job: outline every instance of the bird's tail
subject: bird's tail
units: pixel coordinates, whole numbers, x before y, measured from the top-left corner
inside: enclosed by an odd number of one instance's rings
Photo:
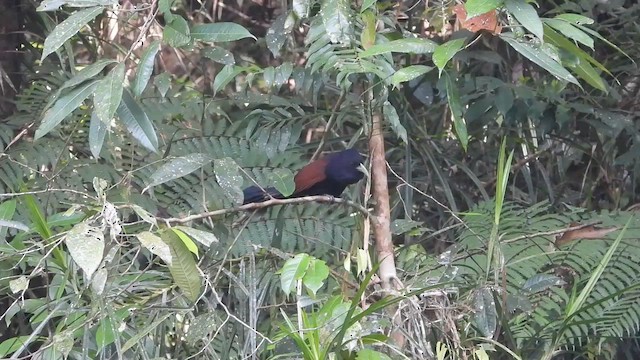
[[[252,186],[243,190],[244,198],[243,204],[256,203],[263,202],[272,198],[280,199],[284,199],[284,196],[278,191],[272,187],[265,188],[264,190],[257,186]]]

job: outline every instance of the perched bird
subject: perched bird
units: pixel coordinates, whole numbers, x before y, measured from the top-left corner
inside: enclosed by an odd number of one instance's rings
[[[347,186],[355,183],[362,179],[366,170],[362,164],[364,160],[361,154],[356,149],[348,149],[328,155],[321,159],[311,162],[300,170],[294,177],[295,187],[294,193],[288,197],[291,198],[318,195],[329,195],[337,197],[340,196]],[[265,201],[271,198],[282,199],[286,198],[273,187],[264,188],[264,190],[257,186],[252,186],[243,190],[244,198],[243,204],[256,203]]]

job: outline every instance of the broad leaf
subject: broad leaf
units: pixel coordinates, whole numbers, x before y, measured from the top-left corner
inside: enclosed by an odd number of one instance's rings
[[[103,231],[99,228],[92,226],[85,222],[83,222],[74,226],[67,234],[65,238],[65,242],[70,254],[74,261],[84,272],[89,279],[97,269],[102,260],[105,246]]]
[[[570,23],[562,20],[552,19],[545,19],[544,22],[547,26],[548,25],[562,33],[565,37],[571,40],[576,41],[592,49],[594,48],[594,40],[587,34],[578,28],[574,26]]]
[[[243,179],[239,172],[239,167],[233,159],[228,157],[221,159],[214,159],[214,170],[217,182],[220,186],[225,194],[234,204],[241,204],[244,196],[241,188],[243,181]]]
[[[492,338],[495,332],[497,325],[497,312],[493,295],[491,289],[485,287],[478,290],[475,295],[474,305],[475,322],[482,335],[487,338]]]
[[[181,177],[191,173],[199,169],[203,166],[210,163],[212,159],[209,155],[201,153],[194,153],[185,156],[174,158],[164,164],[152,174],[151,174],[148,185],[143,190],[143,192],[154,186],[156,186]]]
[[[522,42],[517,39],[510,33],[506,33],[499,36],[517,51],[528,59],[545,69],[558,78],[575,84],[579,86],[580,85],[575,77],[568,72],[562,65],[555,61],[548,55],[543,52],[539,47],[527,42]]]
[[[447,100],[454,122],[454,128],[457,136],[464,150],[466,151],[468,144],[468,134],[465,120],[463,116],[463,109],[456,85],[453,81],[448,73],[445,73],[445,83],[447,94]]]
[[[322,2],[322,6],[320,14],[328,36],[332,43],[337,43],[345,45],[350,45],[353,35],[353,21],[351,11],[350,2],[347,0],[327,0]]]
[[[117,4],[118,0],[43,0],[37,8],[36,11],[53,11],[58,10],[61,6],[65,5],[69,7],[86,7],[101,6],[105,7],[112,6]]]
[[[229,51],[220,47],[209,47],[201,50],[201,54],[206,57],[216,62],[226,65],[235,65],[235,59],[232,53]]]
[[[432,70],[434,67],[423,65],[412,65],[402,68],[395,72],[391,78],[391,83],[395,86],[393,87],[398,87],[401,83],[405,82],[410,81]]]
[[[535,293],[547,290],[549,288],[555,286],[561,286],[567,283],[561,278],[557,276],[549,274],[537,274],[532,277],[528,279],[522,287],[523,290],[531,293]]]
[[[154,77],[154,84],[158,90],[161,96],[164,97],[168,91],[171,85],[171,76],[168,72],[164,72]]]
[[[221,90],[223,88],[236,77],[236,76],[244,71],[244,68],[239,66],[233,65],[227,65],[221,69],[218,73],[214,79],[213,86],[214,94]]]
[[[143,146],[151,151],[156,152],[158,147],[158,140],[153,125],[144,111],[127,90],[123,92],[122,100],[117,110],[118,117],[123,121],[128,130],[136,140],[138,140]]]
[[[153,254],[161,258],[166,265],[171,265],[173,261],[173,255],[172,257],[170,246],[165,242],[158,236],[150,232],[146,231],[135,235],[142,246],[147,249]]]
[[[17,201],[15,200],[8,200],[0,203],[0,220],[7,221],[11,221],[15,213]],[[7,231],[7,225],[0,225],[0,244],[4,244]]]
[[[190,227],[182,226],[176,226],[175,228],[180,230],[189,236],[194,240],[198,242],[207,247],[208,247],[213,243],[218,243],[219,241],[217,237],[212,233],[204,231]]]
[[[186,20],[182,17],[178,15],[174,15],[171,22],[167,23],[163,31],[163,40],[171,46],[175,47],[179,47],[188,44],[191,40],[191,36],[188,24]]]
[[[150,46],[146,48],[141,58],[137,68],[137,72],[135,80],[133,83],[132,90],[134,96],[139,97],[145,89],[153,71],[155,60],[156,55],[160,48],[160,41],[154,41]]]
[[[535,8],[524,0],[505,0],[505,7],[515,18],[522,25],[539,39],[543,41],[543,26]]]
[[[118,62],[111,59],[101,59],[92,64],[85,67],[76,73],[75,76],[65,82],[58,90],[59,91],[73,87],[87,80],[91,79],[95,76],[101,73],[104,68],[109,65]]]
[[[461,50],[464,45],[465,39],[461,38],[462,39],[457,39],[451,40],[446,43],[439,45],[435,50],[433,54],[433,60],[434,64],[438,67],[440,74],[446,65],[454,56],[457,53]]]
[[[283,168],[277,168],[268,174],[268,179],[270,184],[274,187],[285,197],[291,196],[295,190],[294,174],[291,170]]]
[[[285,23],[289,14],[283,13],[274,20],[267,32],[265,38],[267,47],[271,52],[274,56],[278,56],[279,53],[286,40],[287,36],[290,32],[285,27]]]
[[[221,22],[222,23],[202,24],[196,25],[191,28],[191,35],[194,39],[211,42],[224,42],[233,41],[245,38],[251,38],[256,39],[248,30],[241,25],[235,23]]]
[[[199,270],[192,254],[174,232],[168,230],[163,232],[161,236],[163,241],[169,245],[173,262],[168,266],[175,283],[181,290],[188,300],[195,302],[200,295],[202,283]]]
[[[467,15],[469,19],[478,15],[484,14],[499,7],[502,3],[502,0],[469,0],[464,4]]]
[[[199,257],[198,247],[197,246],[193,240],[186,234],[180,230],[174,227],[170,228],[174,233],[182,242],[189,251],[198,257]]]
[[[80,85],[76,88],[58,99],[50,109],[46,111],[43,117],[42,122],[38,129],[36,130],[35,137],[36,140],[47,134],[83,103],[86,98],[91,94],[92,94],[97,85],[98,81],[91,81]]]
[[[303,279],[303,283],[315,296],[318,290],[322,287],[329,274],[329,268],[324,261],[315,258],[311,260],[311,261],[304,275]]]
[[[310,264],[311,258],[308,254],[300,253],[293,258],[286,261],[282,268],[279,272],[281,280],[281,288],[286,295],[288,295],[296,289],[296,282],[301,279],[302,279]]]
[[[401,123],[399,117],[395,108],[389,101],[385,101],[383,105],[383,112],[384,116],[387,121],[391,126],[396,135],[406,143],[408,143],[407,132],[405,128]]]
[[[103,12],[103,7],[94,7],[75,12],[61,23],[56,26],[49,36],[45,39],[41,61],[45,59],[50,54],[54,52],[88,23],[98,15]]]

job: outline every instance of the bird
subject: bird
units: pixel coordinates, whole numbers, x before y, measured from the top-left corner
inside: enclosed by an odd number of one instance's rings
[[[330,154],[318,160],[313,161],[301,169],[294,177],[295,189],[292,195],[285,197],[279,191],[272,187],[262,188],[258,186],[251,186],[243,190],[244,200],[242,205],[263,202],[272,198],[279,199],[319,195],[327,195],[339,197],[348,185],[355,184],[364,177],[366,170],[363,165],[364,158],[356,149],[347,149],[342,151]]]

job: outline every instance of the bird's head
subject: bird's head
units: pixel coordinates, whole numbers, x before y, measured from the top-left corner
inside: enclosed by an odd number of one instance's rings
[[[364,177],[362,162],[365,162],[363,157],[356,149],[349,149],[326,156],[327,164],[325,171],[327,178],[338,183],[348,185],[356,183]]]

